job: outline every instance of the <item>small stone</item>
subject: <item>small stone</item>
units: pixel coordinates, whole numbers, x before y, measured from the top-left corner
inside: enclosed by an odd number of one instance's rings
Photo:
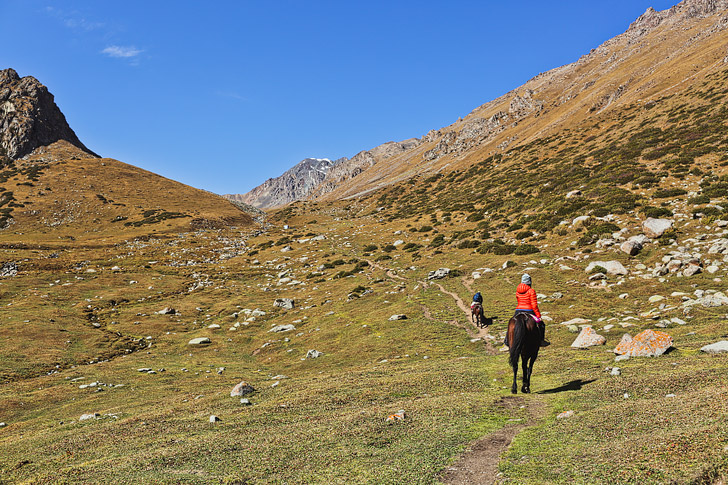
[[[312,349],[308,351],[306,355],[306,359],[314,359],[319,357],[323,355],[323,353]]]
[[[249,399],[245,398],[241,398],[240,403],[247,406],[251,405],[251,403]]]
[[[619,299],[625,299],[630,295],[627,293],[623,293],[618,296]]]
[[[619,362],[628,360],[631,358],[627,355],[619,355],[614,358],[615,362]]]
[[[441,279],[447,277],[450,273],[451,270],[448,268],[440,268],[436,270],[429,272],[428,276],[428,280],[437,279]]]
[[[4,422],[0,422],[0,428],[7,426],[8,425]]]
[[[572,333],[578,333],[580,330],[578,326],[574,325],[569,325],[567,328],[568,331]]]
[[[212,323],[214,324],[211,324],[206,328],[211,329],[218,329],[222,327],[218,324]]]
[[[220,421],[220,419],[219,417],[215,415],[211,415],[209,418],[209,422],[211,423],[215,423]]]
[[[400,421],[405,419],[405,412],[404,410],[400,410],[396,413],[394,413],[390,415],[386,418],[385,422],[393,422]]]
[[[561,413],[556,416],[557,419],[563,419],[572,417],[574,415],[574,411],[573,410],[569,410]]]
[[[88,414],[84,414],[80,416],[79,421],[89,420],[90,419],[94,419],[100,416],[100,414],[98,413],[92,413]]]
[[[407,319],[407,316],[404,314],[396,314],[389,317],[389,321],[403,320]]]
[[[175,309],[170,307],[167,307],[157,312],[156,313],[160,315],[173,315],[177,313]]]
[[[666,398],[672,398],[676,397],[676,395],[672,393],[670,393],[665,395]]]
[[[628,393],[624,393],[623,396],[624,399],[628,399],[630,396],[630,394]]]
[[[661,236],[665,232],[672,227],[674,221],[667,219],[661,219],[649,218],[643,222],[642,225],[643,230],[646,236],[653,239]]]
[[[665,299],[665,297],[660,295],[654,295],[649,298],[649,303],[656,303],[661,301]]]
[[[610,373],[613,376],[617,376],[621,375],[621,369],[618,367],[613,367]]]
[[[206,337],[198,337],[200,338],[195,338],[190,340],[187,345],[199,346],[211,344],[211,342],[210,338]]]
[[[283,325],[279,325],[275,326],[268,331],[276,333],[292,331],[296,329],[295,325],[289,324],[285,324]]]
[[[293,309],[295,306],[295,302],[293,299],[287,298],[279,298],[274,301],[274,305],[275,307],[279,307],[288,310]]]

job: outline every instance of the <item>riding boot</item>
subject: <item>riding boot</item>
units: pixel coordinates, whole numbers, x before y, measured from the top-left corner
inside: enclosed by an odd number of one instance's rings
[[[545,324],[542,322],[538,322],[538,327],[541,333],[542,341],[540,345],[542,347],[544,347],[550,345],[550,342],[546,341],[545,338]]]

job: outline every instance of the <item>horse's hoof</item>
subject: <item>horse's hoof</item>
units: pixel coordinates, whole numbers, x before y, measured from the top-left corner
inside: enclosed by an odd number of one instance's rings
[[[530,388],[528,387],[524,387],[521,389],[522,393],[530,393]]]
[[[512,388],[511,391],[512,394],[517,394],[517,390],[516,388]]]

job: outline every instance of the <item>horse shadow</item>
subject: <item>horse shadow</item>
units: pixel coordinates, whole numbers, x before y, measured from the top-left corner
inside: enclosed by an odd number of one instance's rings
[[[494,322],[494,320],[498,318],[497,316],[489,317],[481,316],[480,325],[478,325],[482,328],[483,328],[491,326]]]
[[[563,392],[568,391],[576,391],[581,390],[584,385],[589,384],[597,380],[595,379],[588,380],[576,379],[578,380],[573,380],[561,386],[554,388],[546,390],[538,391],[537,394],[551,394]]]

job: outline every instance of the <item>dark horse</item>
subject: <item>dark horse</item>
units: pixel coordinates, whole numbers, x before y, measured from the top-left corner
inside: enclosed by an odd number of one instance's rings
[[[481,328],[484,326],[483,315],[483,307],[479,302],[471,306],[471,316],[472,322],[476,324],[477,327]]]
[[[513,369],[513,382],[511,390],[513,394],[517,394],[517,373],[519,356],[522,360],[523,382],[521,392],[526,393],[530,393],[530,379],[534,363],[538,355],[541,341],[541,333],[535,321],[528,314],[520,313],[509,320],[507,332],[510,349],[509,363]]]

